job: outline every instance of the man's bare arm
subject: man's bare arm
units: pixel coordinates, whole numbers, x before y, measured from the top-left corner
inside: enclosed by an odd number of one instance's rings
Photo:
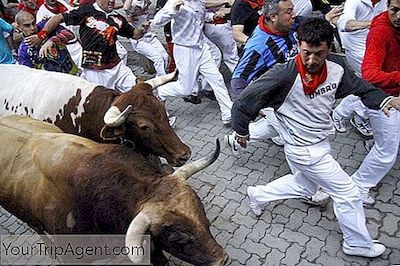
[[[359,30],[362,29],[366,29],[370,27],[371,21],[362,21],[352,20],[348,20],[345,25],[345,31],[349,31],[348,32]]]
[[[234,38],[236,42],[240,45],[241,45],[245,44],[248,38],[248,36],[243,33],[244,27],[244,25],[234,25],[232,26]]]
[[[218,7],[222,6],[226,4],[230,5],[230,1],[228,0],[205,0],[205,4],[207,8],[211,8]]]

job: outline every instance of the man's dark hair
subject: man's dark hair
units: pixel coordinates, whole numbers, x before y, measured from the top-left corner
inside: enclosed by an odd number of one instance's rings
[[[328,21],[322,18],[317,17],[305,18],[302,22],[301,22],[297,32],[297,35],[299,42],[303,41],[310,45],[319,46],[322,42],[326,42],[329,48],[333,42],[334,36],[334,30]]]

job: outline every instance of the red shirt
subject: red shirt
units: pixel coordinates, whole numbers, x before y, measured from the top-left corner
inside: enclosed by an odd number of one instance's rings
[[[362,65],[362,77],[368,81],[379,87],[387,93],[394,96],[399,96],[400,92],[400,29],[393,26],[389,19],[387,11],[373,18],[367,39],[365,56]]]
[[[27,12],[31,14],[35,17],[36,13],[39,8],[44,2],[44,0],[37,0],[36,3],[36,8],[37,9],[33,10],[25,6],[24,3],[20,2],[18,6],[18,10],[22,10]]]

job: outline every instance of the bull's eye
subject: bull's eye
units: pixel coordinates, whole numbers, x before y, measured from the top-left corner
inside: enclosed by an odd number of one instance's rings
[[[150,131],[150,127],[146,125],[144,125],[140,127],[141,130],[146,131]]]
[[[145,131],[147,132],[152,130],[152,127],[149,125],[145,123],[142,123],[138,125],[140,129],[140,130]]]

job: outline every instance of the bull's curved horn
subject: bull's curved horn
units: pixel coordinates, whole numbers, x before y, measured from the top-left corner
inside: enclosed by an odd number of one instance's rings
[[[152,86],[153,89],[156,89],[157,87],[169,82],[174,79],[178,72],[176,69],[175,71],[165,75],[156,77],[152,79],[146,81],[144,82]]]
[[[121,114],[121,112],[118,107],[114,106],[111,106],[107,111],[104,116],[104,119],[103,119],[106,125],[110,127],[117,127],[124,123],[132,108],[132,105],[128,105],[128,106]]]
[[[216,147],[214,151],[211,155],[207,156],[195,161],[180,167],[176,170],[169,176],[174,176],[182,180],[185,180],[194,174],[205,168],[213,163],[218,157],[220,153],[220,143],[218,137],[216,140]]]
[[[151,220],[149,218],[145,213],[141,211],[136,216],[132,221],[129,226],[125,237],[125,246],[130,247],[137,247],[142,246],[142,244],[143,236],[151,224]],[[133,263],[137,265],[141,263],[144,256],[143,256],[136,254],[132,254],[135,252],[129,252],[128,256]]]

